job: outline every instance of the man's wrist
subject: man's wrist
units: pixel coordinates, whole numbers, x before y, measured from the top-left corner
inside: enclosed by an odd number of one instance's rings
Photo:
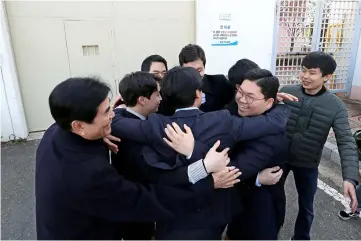
[[[186,157],[187,160],[191,159],[193,153],[193,149],[192,152],[188,155]]]
[[[200,159],[199,161],[193,163],[188,166],[188,178],[190,183],[194,184],[200,180],[208,176],[208,174],[204,167],[203,160],[204,159]]]
[[[255,185],[258,187],[259,187],[263,186],[259,183],[259,174],[258,172],[256,179]]]
[[[347,178],[343,180],[353,184],[356,188],[357,184],[358,183],[354,180]]]

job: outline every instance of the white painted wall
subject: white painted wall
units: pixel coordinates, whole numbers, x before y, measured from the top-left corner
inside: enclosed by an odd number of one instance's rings
[[[1,141],[7,141],[10,139],[26,138],[28,135],[28,131],[23,108],[16,69],[13,54],[7,20],[3,0],[0,3],[0,60],[1,74],[0,78],[1,84],[0,88],[1,90]]]
[[[206,69],[206,73],[211,74],[227,74],[230,67],[238,60],[242,58],[248,58],[254,61],[262,68],[271,69],[273,43],[274,39],[273,34],[275,22],[275,0],[197,0],[196,5],[196,43],[202,47],[205,51],[207,60]],[[234,29],[238,30],[238,38],[237,36],[238,45],[234,46],[212,46],[212,31],[220,25],[229,23]],[[219,21],[219,14],[231,14],[231,20],[225,21]]]
[[[0,77],[1,105],[1,141],[8,141],[10,136],[13,134],[13,129],[10,115],[9,110],[9,108],[6,96],[4,82],[2,74],[2,68],[0,68]],[[1,56],[0,56],[1,59],[3,57]]]
[[[51,91],[58,83],[70,77],[93,75],[98,75],[111,86],[114,94],[117,90],[116,86],[119,80],[127,73],[139,70],[142,61],[151,54],[159,54],[167,59],[169,69],[178,63],[178,55],[182,47],[195,41],[195,0],[161,1],[138,1],[6,1],[5,5],[7,13],[19,80],[29,132],[46,130],[54,121],[50,113],[48,102],[48,98]],[[82,47],[89,45],[99,45],[99,54],[95,56],[84,56]]]
[[[357,86],[361,87],[361,36],[360,34],[359,41],[357,55],[355,66],[354,74],[353,79],[353,86]]]

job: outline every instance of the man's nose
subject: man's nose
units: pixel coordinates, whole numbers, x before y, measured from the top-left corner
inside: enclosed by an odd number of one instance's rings
[[[239,98],[239,101],[243,103],[247,103],[246,98],[246,96],[245,95],[241,95]]]
[[[112,110],[111,109],[109,116],[110,121],[115,115],[114,111]]]

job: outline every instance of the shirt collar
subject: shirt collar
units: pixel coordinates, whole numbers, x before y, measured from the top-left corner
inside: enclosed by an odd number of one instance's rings
[[[313,95],[308,94],[306,93],[304,88],[302,86],[302,91],[305,95],[310,96],[319,96],[327,92],[327,88],[324,86],[322,86],[321,90],[315,94]]]
[[[127,107],[126,106],[126,111],[127,111],[132,114],[136,116],[142,120],[146,120],[146,117],[145,117],[137,112]]]
[[[197,107],[185,107],[187,108],[182,108],[176,109],[176,112],[184,110],[189,110],[200,109]]]

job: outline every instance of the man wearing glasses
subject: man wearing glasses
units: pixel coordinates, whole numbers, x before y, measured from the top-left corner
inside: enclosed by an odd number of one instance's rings
[[[144,59],[144,60],[141,65],[141,71],[148,72],[153,74],[157,76],[161,79],[163,79],[164,76],[168,70],[167,62],[162,56],[158,55],[151,55]]]
[[[253,240],[273,240],[277,239],[278,233],[284,221],[285,209],[285,195],[283,186],[283,182],[278,182],[283,173],[281,166],[285,159],[287,150],[287,139],[286,139],[285,131],[277,135],[266,135],[262,137],[245,142],[239,142],[230,155],[231,162],[235,159],[240,160],[238,168],[242,170],[243,176],[241,184],[236,187],[241,200],[241,204],[243,208],[239,214],[234,217],[228,226],[227,235],[230,240],[242,240],[246,239]],[[249,117],[263,115],[272,110],[277,103],[277,92],[279,85],[278,79],[272,75],[269,71],[256,68],[243,75],[244,81],[235,84],[237,91],[234,99],[235,105],[230,105],[228,109],[233,115],[244,117]],[[252,173],[252,168],[259,164],[259,170],[267,168],[260,173],[264,174],[251,177],[248,173]],[[276,147],[271,145],[275,142],[279,143]]]

